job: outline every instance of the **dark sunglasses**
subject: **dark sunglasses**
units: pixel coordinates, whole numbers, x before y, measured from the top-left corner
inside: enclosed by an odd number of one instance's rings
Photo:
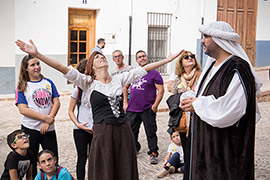
[[[28,134],[23,134],[25,135],[20,135],[16,136],[16,137],[12,143],[15,143],[18,139],[22,139],[23,137],[28,138],[31,136]]]
[[[193,54],[189,55],[186,55],[182,58],[187,59],[189,59],[189,57],[193,59],[195,58],[195,55]]]

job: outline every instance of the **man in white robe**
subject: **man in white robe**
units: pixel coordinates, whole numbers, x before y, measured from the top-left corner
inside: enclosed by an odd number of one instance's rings
[[[244,179],[254,179],[254,152],[255,120],[260,118],[257,105],[255,92],[259,93],[259,89],[262,84],[258,78],[245,52],[238,42],[239,36],[231,27],[227,22],[218,21],[207,25],[202,26],[198,29],[204,36],[201,42],[204,46],[205,54],[210,56],[203,71],[197,86],[197,96],[183,99],[180,106],[185,111],[195,112],[191,127],[192,131],[189,138],[190,148],[185,159],[185,172],[184,179]]]

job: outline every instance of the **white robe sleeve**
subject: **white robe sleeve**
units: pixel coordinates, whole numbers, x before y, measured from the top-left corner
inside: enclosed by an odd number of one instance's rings
[[[91,77],[81,73],[76,69],[75,69],[71,66],[68,67],[71,69],[67,74],[64,75],[64,76],[66,79],[72,82],[77,86],[81,88],[83,91],[87,92],[89,84],[88,85],[89,81],[90,83]]]
[[[139,67],[134,68],[127,72],[122,73],[121,75],[121,79],[122,87],[124,87],[126,85],[136,81],[140,78],[146,75],[147,74],[147,70],[146,72],[142,67],[139,66]]]
[[[193,102],[193,106],[197,115],[204,121],[214,127],[224,128],[230,126],[234,124],[245,114],[247,102],[244,89],[240,81],[240,79],[237,73],[235,73],[233,78],[229,86],[225,95],[220,97],[217,100],[213,95],[207,96],[199,96],[198,99]]]

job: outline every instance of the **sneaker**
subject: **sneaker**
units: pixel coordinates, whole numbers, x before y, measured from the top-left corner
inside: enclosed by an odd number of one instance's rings
[[[150,163],[153,164],[158,164],[158,161],[157,154],[153,153],[151,154],[150,155]]]
[[[159,178],[162,178],[166,176],[168,173],[169,175],[169,171],[167,171],[167,170],[163,168],[158,174],[155,175]]]
[[[169,170],[169,172],[170,174],[175,173],[175,167],[173,166],[171,166]]]

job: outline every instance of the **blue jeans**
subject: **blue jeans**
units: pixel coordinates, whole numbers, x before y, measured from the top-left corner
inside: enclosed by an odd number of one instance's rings
[[[181,163],[180,160],[180,154],[177,152],[175,152],[168,161],[168,163],[169,163],[177,169],[180,168],[182,173],[184,170],[184,163]]]

